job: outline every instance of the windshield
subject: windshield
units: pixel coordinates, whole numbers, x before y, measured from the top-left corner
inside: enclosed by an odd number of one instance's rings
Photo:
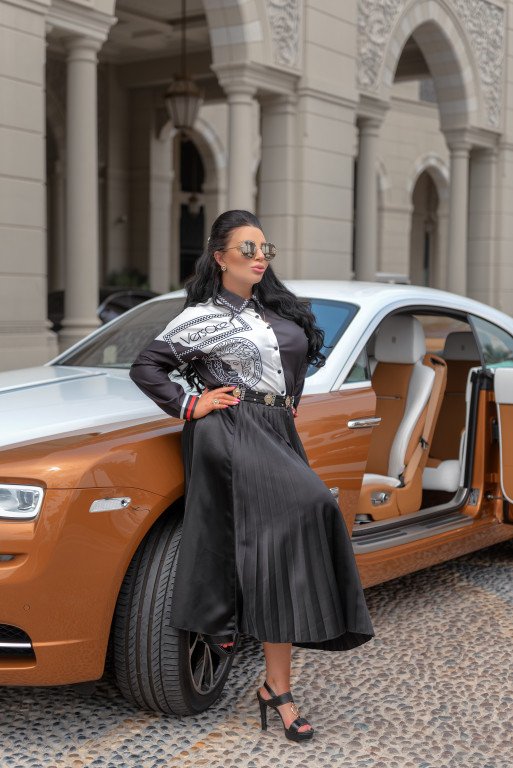
[[[183,310],[185,297],[179,297],[141,304],[137,309],[124,315],[93,337],[85,340],[79,347],[67,354],[62,355],[55,364],[74,366],[129,369],[138,353],[162,332],[169,322]],[[341,301],[318,299],[310,299],[312,308],[318,324],[325,332],[325,345],[322,351],[328,356],[345,331],[358,310],[357,306]],[[308,377],[318,369],[311,365],[306,373]]]

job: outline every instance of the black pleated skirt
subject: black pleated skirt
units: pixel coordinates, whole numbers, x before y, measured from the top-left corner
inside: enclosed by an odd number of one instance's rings
[[[352,649],[370,640],[374,634],[347,528],[335,497],[310,466],[290,409],[243,401],[232,407],[212,411],[204,417],[185,422],[181,440],[185,474],[185,513],[176,570],[170,617],[171,626],[214,636],[215,640],[229,639],[236,631],[267,642],[290,642],[296,646],[332,651]]]

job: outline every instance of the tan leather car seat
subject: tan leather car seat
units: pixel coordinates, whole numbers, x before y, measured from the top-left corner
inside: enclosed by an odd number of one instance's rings
[[[446,381],[446,363],[434,355],[428,355],[429,365],[424,360],[426,351],[424,334],[421,323],[414,317],[397,315],[388,318],[381,324],[376,335],[374,355],[378,362],[372,377],[372,385],[377,397],[376,416],[381,417],[381,424],[373,429],[366,471],[359,499],[358,514],[377,520],[413,512],[420,508],[422,493],[422,473],[428,453],[427,449],[441,404]]]
[[[424,490],[437,490],[454,492],[458,489],[462,462],[463,434],[466,418],[466,393],[468,377],[470,369],[480,365],[479,351],[473,333],[469,331],[448,333],[442,355],[447,363],[447,384],[425,469],[422,482]]]

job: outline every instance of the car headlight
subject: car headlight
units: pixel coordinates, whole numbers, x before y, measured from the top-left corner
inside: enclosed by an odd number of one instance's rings
[[[38,514],[42,504],[44,493],[43,488],[36,486],[12,485],[0,484],[0,519],[15,520],[27,520],[34,519]]]

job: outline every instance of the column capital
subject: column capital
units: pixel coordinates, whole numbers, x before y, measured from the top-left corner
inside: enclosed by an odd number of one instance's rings
[[[247,62],[247,63],[211,65],[211,68],[215,73],[221,86],[229,96],[232,91],[239,92],[250,91],[253,96],[257,91],[262,94],[288,94],[294,92],[298,81],[298,75],[279,71],[268,66]]]
[[[117,19],[114,15],[114,1],[110,0],[104,4],[107,12],[100,11],[89,6],[82,6],[62,0],[53,0],[45,21],[72,39],[81,38],[97,40],[100,48],[106,40],[112,26],[117,23]],[[67,38],[64,43],[67,48]]]
[[[357,119],[359,123],[364,124],[368,121],[372,123],[377,122],[378,127],[380,127],[390,106],[389,102],[362,94],[356,111],[357,113]]]
[[[64,47],[66,51],[68,61],[75,60],[87,60],[96,62],[98,52],[103,45],[103,41],[83,35],[74,35],[64,39]]]
[[[270,95],[265,95],[259,99],[261,106],[269,112],[279,114],[294,112],[297,107],[298,100],[298,96],[295,92],[290,94]]]
[[[220,78],[220,83],[228,98],[242,96],[242,97],[253,98],[257,90],[255,86],[242,79],[234,79],[236,78],[227,80]]]
[[[359,131],[361,135],[372,136],[378,136],[383,121],[376,118],[364,117],[357,117],[357,124]]]
[[[448,148],[452,154],[468,154],[473,145],[471,138],[466,130],[455,130],[453,131],[445,131],[444,135]]]

